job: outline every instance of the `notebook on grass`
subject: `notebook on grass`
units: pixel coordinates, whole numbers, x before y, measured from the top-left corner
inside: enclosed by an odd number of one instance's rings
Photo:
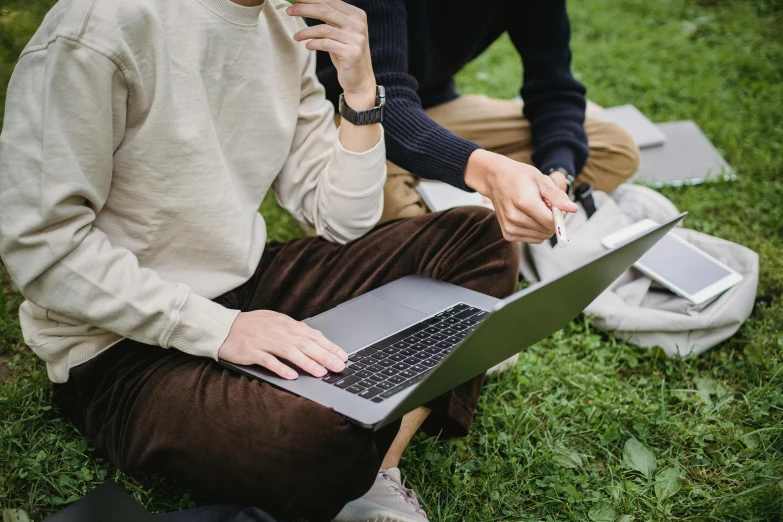
[[[453,208],[465,206],[482,206],[494,210],[494,207],[489,199],[476,192],[467,192],[456,188],[443,182],[431,181],[421,181],[415,188],[429,209],[433,212],[437,212]]]
[[[658,128],[658,127],[633,105],[629,104],[605,109],[601,111],[590,114],[591,117],[615,123],[627,131],[640,149],[659,146],[665,143],[667,138],[664,132]]]
[[[705,181],[723,179],[728,181],[737,177],[722,156],[692,120],[657,124],[667,138],[665,145],[658,147],[642,149],[639,169],[633,180],[656,187],[701,183]]]

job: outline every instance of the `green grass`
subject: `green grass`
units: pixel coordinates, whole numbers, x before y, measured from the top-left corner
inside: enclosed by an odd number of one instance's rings
[[[690,214],[686,226],[745,244],[761,254],[760,294],[771,295],[774,305],[760,308],[731,340],[694,360],[668,360],[657,351],[628,346],[594,330],[584,317],[524,353],[515,369],[488,381],[474,428],[468,438],[447,442],[419,435],[404,459],[403,468],[434,521],[538,520],[651,520],[780,520],[783,513],[783,180],[783,4],[776,0],[584,0],[570,3],[573,30],[574,70],[589,89],[590,98],[605,106],[632,102],[656,121],[694,119],[738,171],[738,181],[665,190],[665,194]],[[15,314],[21,299],[0,268],[0,508],[25,509],[37,520],[85,493],[108,476],[117,479],[153,512],[174,509],[204,501],[160,476],[126,476],[95,455],[84,439],[49,406],[50,387],[43,367],[23,345]],[[459,75],[460,90],[510,98],[517,94],[521,68],[509,41],[503,38]],[[0,85],[5,86],[15,58],[51,1],[6,0],[0,14]],[[273,239],[284,240],[300,234],[297,225],[269,199],[262,208]]]

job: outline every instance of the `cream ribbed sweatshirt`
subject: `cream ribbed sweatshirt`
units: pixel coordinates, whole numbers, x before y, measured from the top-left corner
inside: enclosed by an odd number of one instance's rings
[[[268,0],[258,8],[242,7],[227,0],[59,0],[22,54],[8,88],[4,129],[0,138],[0,256],[25,298],[19,313],[25,341],[46,363],[51,381],[66,382],[69,370],[124,338],[215,359],[239,311],[227,309],[209,300],[248,281],[262,255],[266,239],[265,222],[256,210],[271,187],[283,207],[331,241],[346,242],[368,231],[380,217],[385,169],[383,138],[370,152],[352,153],[341,147],[333,121],[333,110],[315,76],[315,56],[290,37],[303,24],[284,13],[287,1]]]

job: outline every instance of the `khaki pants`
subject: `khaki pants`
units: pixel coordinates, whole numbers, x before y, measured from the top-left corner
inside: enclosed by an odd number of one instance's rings
[[[432,119],[459,136],[479,144],[486,149],[506,156],[517,161],[532,164],[533,145],[530,121],[524,118],[521,105],[516,101],[493,99],[480,95],[465,95],[447,103],[430,108],[426,112]],[[576,183],[588,182],[596,189],[609,192],[630,178],[636,171],[639,159],[639,151],[629,134],[617,125],[588,117],[585,124],[590,150],[590,156]],[[415,189],[418,179],[395,164],[387,161],[388,177],[384,191],[384,209],[381,222],[403,217],[420,216],[428,211]]]

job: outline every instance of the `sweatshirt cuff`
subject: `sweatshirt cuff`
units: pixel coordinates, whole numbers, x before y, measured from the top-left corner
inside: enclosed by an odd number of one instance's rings
[[[579,174],[576,170],[574,152],[570,147],[562,146],[548,148],[535,158],[535,162],[540,171],[545,174],[552,168],[563,168],[570,174],[575,177]]]
[[[384,130],[382,126],[378,142],[369,150],[362,152],[353,152],[345,149],[338,138],[335,145],[337,149],[333,161],[329,166],[327,179],[327,183],[330,189],[345,197],[359,198],[373,192],[386,181],[386,155]]]
[[[208,357],[218,361],[218,352],[223,343],[228,336],[234,321],[240,312],[226,308],[202,296],[196,294],[191,291],[179,312],[179,319],[169,339],[168,346],[196,356]]]

